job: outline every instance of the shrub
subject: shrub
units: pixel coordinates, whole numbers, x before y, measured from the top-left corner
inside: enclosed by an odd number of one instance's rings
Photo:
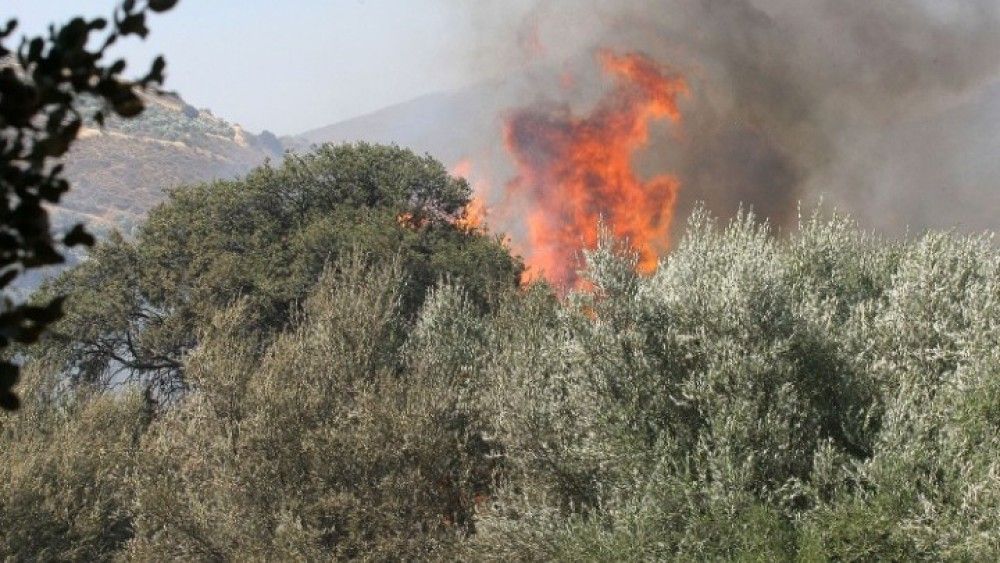
[[[465,332],[449,326],[469,318],[471,308],[459,290],[447,285],[433,293],[404,351],[400,301],[404,285],[399,266],[368,269],[356,257],[340,262],[320,280],[297,324],[279,337],[258,363],[240,332],[246,305],[228,311],[188,362],[195,389],[145,440],[137,480],[137,535],[129,550],[138,559],[170,557],[224,559],[419,558],[446,548],[471,532],[475,497],[488,489],[491,481],[490,447],[477,432],[477,417],[463,406],[464,373],[455,340],[451,357],[438,357],[434,350],[441,335]]]
[[[182,358],[198,344],[197,337],[218,311],[240,298],[248,301],[244,323],[266,337],[283,331],[327,264],[355,250],[377,263],[397,258],[409,281],[400,291],[402,317],[411,320],[429,290],[444,276],[461,283],[476,306],[486,308],[497,295],[516,287],[522,266],[495,237],[461,228],[455,221],[462,214],[471,194],[466,181],[451,177],[439,162],[398,147],[360,144],[320,147],[306,156],[290,156],[277,168],[263,166],[240,180],[212,182],[175,190],[168,201],[152,211],[133,241],[114,236],[96,248],[89,259],[54,282],[47,293],[73,295],[67,303],[66,318],[55,327],[59,334],[37,352],[79,380],[105,382],[114,378],[156,383],[168,395],[186,386]]]
[[[430,285],[419,309],[411,314],[405,297],[414,276],[401,255],[386,264],[355,253],[331,263],[284,327],[269,335],[255,328],[259,304],[248,295],[213,313],[183,365],[192,389],[150,423],[139,396],[71,391],[34,393],[26,417],[2,428],[11,443],[8,502],[3,508],[6,548],[17,555],[44,546],[52,556],[207,559],[712,560],[991,560],[1000,557],[1000,256],[992,238],[933,233],[908,242],[889,242],[861,232],[848,219],[806,219],[798,232],[780,238],[747,213],[722,227],[700,211],[693,216],[686,237],[649,278],[635,274],[636,255],[607,237],[586,258],[590,290],[560,298],[544,284],[498,293],[484,306],[456,280]]]
[[[146,404],[139,394],[96,395],[85,390],[70,391],[45,374],[45,366],[37,365],[25,370],[25,381],[22,385],[24,400],[22,410],[15,414],[0,414],[0,536],[0,553],[11,560],[109,560],[132,536],[131,490],[124,485],[133,474],[140,436],[150,419]]]
[[[990,240],[932,233],[904,245],[863,234],[845,218],[805,220],[799,233],[781,241],[746,213],[721,230],[703,213],[695,213],[685,238],[649,279],[634,275],[635,256],[607,241],[586,259],[593,292],[571,296],[566,307],[532,309],[530,299],[519,304],[512,323],[500,319],[489,326],[485,410],[508,456],[506,480],[493,505],[480,514],[479,532],[466,547],[472,557],[529,559],[775,559],[825,557],[844,559],[976,558],[1000,553],[999,409],[1000,257]]]

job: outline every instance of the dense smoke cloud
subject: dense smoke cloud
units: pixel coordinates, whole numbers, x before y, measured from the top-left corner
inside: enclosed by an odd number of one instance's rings
[[[478,31],[471,64],[494,66],[499,74],[527,74],[526,86],[507,105],[514,107],[542,99],[583,103],[587,89],[596,48],[641,51],[682,73],[691,85],[691,95],[682,102],[683,124],[678,128],[662,127],[639,165],[650,173],[671,171],[682,181],[680,217],[695,200],[705,200],[716,213],[728,216],[743,202],[780,225],[794,221],[798,201],[809,203],[819,198],[857,215],[865,224],[891,232],[956,225],[968,231],[996,227],[1000,195],[1000,74],[1000,4],[994,0],[873,2],[869,0],[617,0],[548,0],[463,8]],[[549,77],[562,74],[573,78],[574,88],[560,93]]]

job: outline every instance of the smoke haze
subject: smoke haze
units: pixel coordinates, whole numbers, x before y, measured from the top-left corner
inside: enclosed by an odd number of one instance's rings
[[[660,125],[638,165],[645,174],[670,173],[680,177],[679,218],[698,200],[704,200],[716,214],[727,216],[744,203],[781,226],[794,221],[798,202],[811,203],[820,198],[857,216],[865,225],[893,233],[930,227],[956,227],[970,231],[996,228],[1000,200],[1000,4],[994,0],[873,2],[869,0],[688,0],[640,1],[554,0],[464,4],[456,7],[476,32],[464,63],[475,69],[493,68],[500,79],[517,74],[518,87],[498,90],[497,106],[514,109],[534,104],[564,104],[571,108],[591,103],[602,83],[592,56],[600,48],[642,52],[686,77],[692,93],[681,101],[682,123],[676,127]]]

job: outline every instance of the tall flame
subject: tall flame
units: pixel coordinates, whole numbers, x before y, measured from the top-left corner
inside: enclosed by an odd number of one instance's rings
[[[564,108],[552,111],[525,109],[513,113],[504,124],[504,142],[516,165],[517,175],[508,185],[509,197],[524,203],[527,241],[520,245],[531,276],[542,275],[555,284],[566,287],[575,283],[577,258],[580,248],[596,246],[598,238],[598,222],[603,221],[616,236],[627,239],[639,254],[641,270],[648,272],[655,268],[659,252],[666,249],[679,182],[671,175],[659,175],[645,181],[639,179],[632,165],[632,156],[647,144],[649,122],[658,119],[680,120],[677,98],[688,90],[683,78],[669,74],[644,55],[633,53],[621,56],[604,50],[599,56],[604,71],[615,79],[615,86],[588,115],[581,117]]]

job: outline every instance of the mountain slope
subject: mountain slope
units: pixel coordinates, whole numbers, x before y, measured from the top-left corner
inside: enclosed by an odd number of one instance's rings
[[[242,175],[269,159],[281,159],[284,147],[273,134],[266,132],[259,135],[250,134],[237,125],[214,116],[210,111],[197,109],[176,97],[143,95],[146,107],[143,113],[134,119],[107,118],[104,128],[84,127],[64,162],[71,188],[58,205],[50,206],[52,225],[58,233],[79,222],[85,224],[89,231],[101,237],[116,229],[129,235],[151,209],[165,198],[165,190],[187,184]],[[26,296],[46,279],[79,262],[86,251],[80,248],[68,249],[65,264],[27,271],[14,282],[15,295]]]
[[[374,143],[395,144],[409,148],[418,153],[429,153],[446,164],[450,164],[488,147],[491,142],[499,140],[501,103],[507,96],[498,95],[497,90],[510,91],[509,85],[490,83],[448,92],[429,94],[364,115],[305,132],[297,137],[311,144],[365,141]]]
[[[199,110],[177,98],[145,96],[146,110],[137,118],[129,120],[109,118],[103,128],[85,127],[65,162],[72,188],[53,210],[54,223],[60,226],[82,221],[98,234],[117,227],[127,233],[146,212],[163,199],[165,189],[194,182],[233,177],[244,173],[268,159],[279,158],[283,152],[279,141],[268,132],[256,137],[240,127],[214,116],[207,110]]]

